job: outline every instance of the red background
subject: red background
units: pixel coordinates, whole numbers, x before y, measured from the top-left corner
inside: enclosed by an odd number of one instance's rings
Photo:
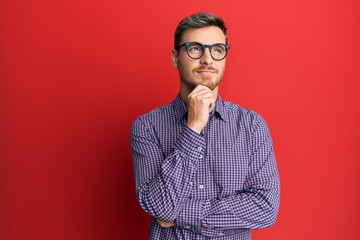
[[[130,126],[135,117],[174,99],[178,91],[178,74],[171,64],[170,52],[173,45],[173,33],[179,21],[187,15],[201,11],[209,11],[222,15],[228,25],[230,50],[225,77],[219,90],[223,98],[255,110],[264,116],[272,133],[282,183],[281,202],[278,220],[273,228],[254,231],[254,239],[288,239],[295,240],[332,239],[358,239],[360,232],[360,173],[360,50],[359,3],[355,0],[304,0],[300,1],[278,0],[233,1],[197,0],[138,1],[92,0],[41,1],[1,0],[0,8],[0,240],[49,239],[146,239],[149,218],[138,205],[135,196],[129,141]]]

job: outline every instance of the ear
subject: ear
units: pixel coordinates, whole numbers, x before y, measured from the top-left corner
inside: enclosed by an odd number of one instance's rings
[[[179,63],[178,55],[178,51],[174,49],[173,48],[171,53],[172,57],[172,63],[175,68],[178,68],[178,61]]]

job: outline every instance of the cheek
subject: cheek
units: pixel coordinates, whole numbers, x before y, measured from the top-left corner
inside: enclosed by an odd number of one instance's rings
[[[220,65],[219,70],[222,72],[224,72],[226,65],[225,61],[224,63]]]
[[[223,60],[222,64],[221,65],[222,69],[225,70],[226,64],[226,60]]]
[[[193,63],[190,62],[185,60],[181,60],[180,62],[179,60],[179,68],[182,72],[187,74],[191,73],[194,68]]]
[[[219,71],[219,73],[224,71],[225,67],[225,63],[215,63],[217,64],[213,66]]]

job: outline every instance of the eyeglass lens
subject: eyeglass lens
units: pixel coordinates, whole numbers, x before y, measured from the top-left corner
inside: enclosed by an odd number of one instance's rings
[[[210,53],[212,57],[216,60],[220,60],[224,58],[225,57],[227,52],[227,47],[226,49],[225,45],[219,44],[215,44],[210,47]],[[196,59],[201,58],[204,53],[204,48],[201,44],[197,43],[192,43],[188,46],[187,47],[187,52],[190,57]]]

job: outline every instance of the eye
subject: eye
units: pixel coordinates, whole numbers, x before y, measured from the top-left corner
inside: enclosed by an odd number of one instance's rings
[[[223,52],[222,51],[221,49],[217,48],[216,49],[215,47],[214,52],[219,53]]]
[[[201,48],[198,46],[190,46],[189,49],[189,51],[196,52],[201,51]]]
[[[225,48],[223,46],[219,45],[218,46],[216,45],[212,47],[212,52],[216,54],[223,54],[225,52]]]

